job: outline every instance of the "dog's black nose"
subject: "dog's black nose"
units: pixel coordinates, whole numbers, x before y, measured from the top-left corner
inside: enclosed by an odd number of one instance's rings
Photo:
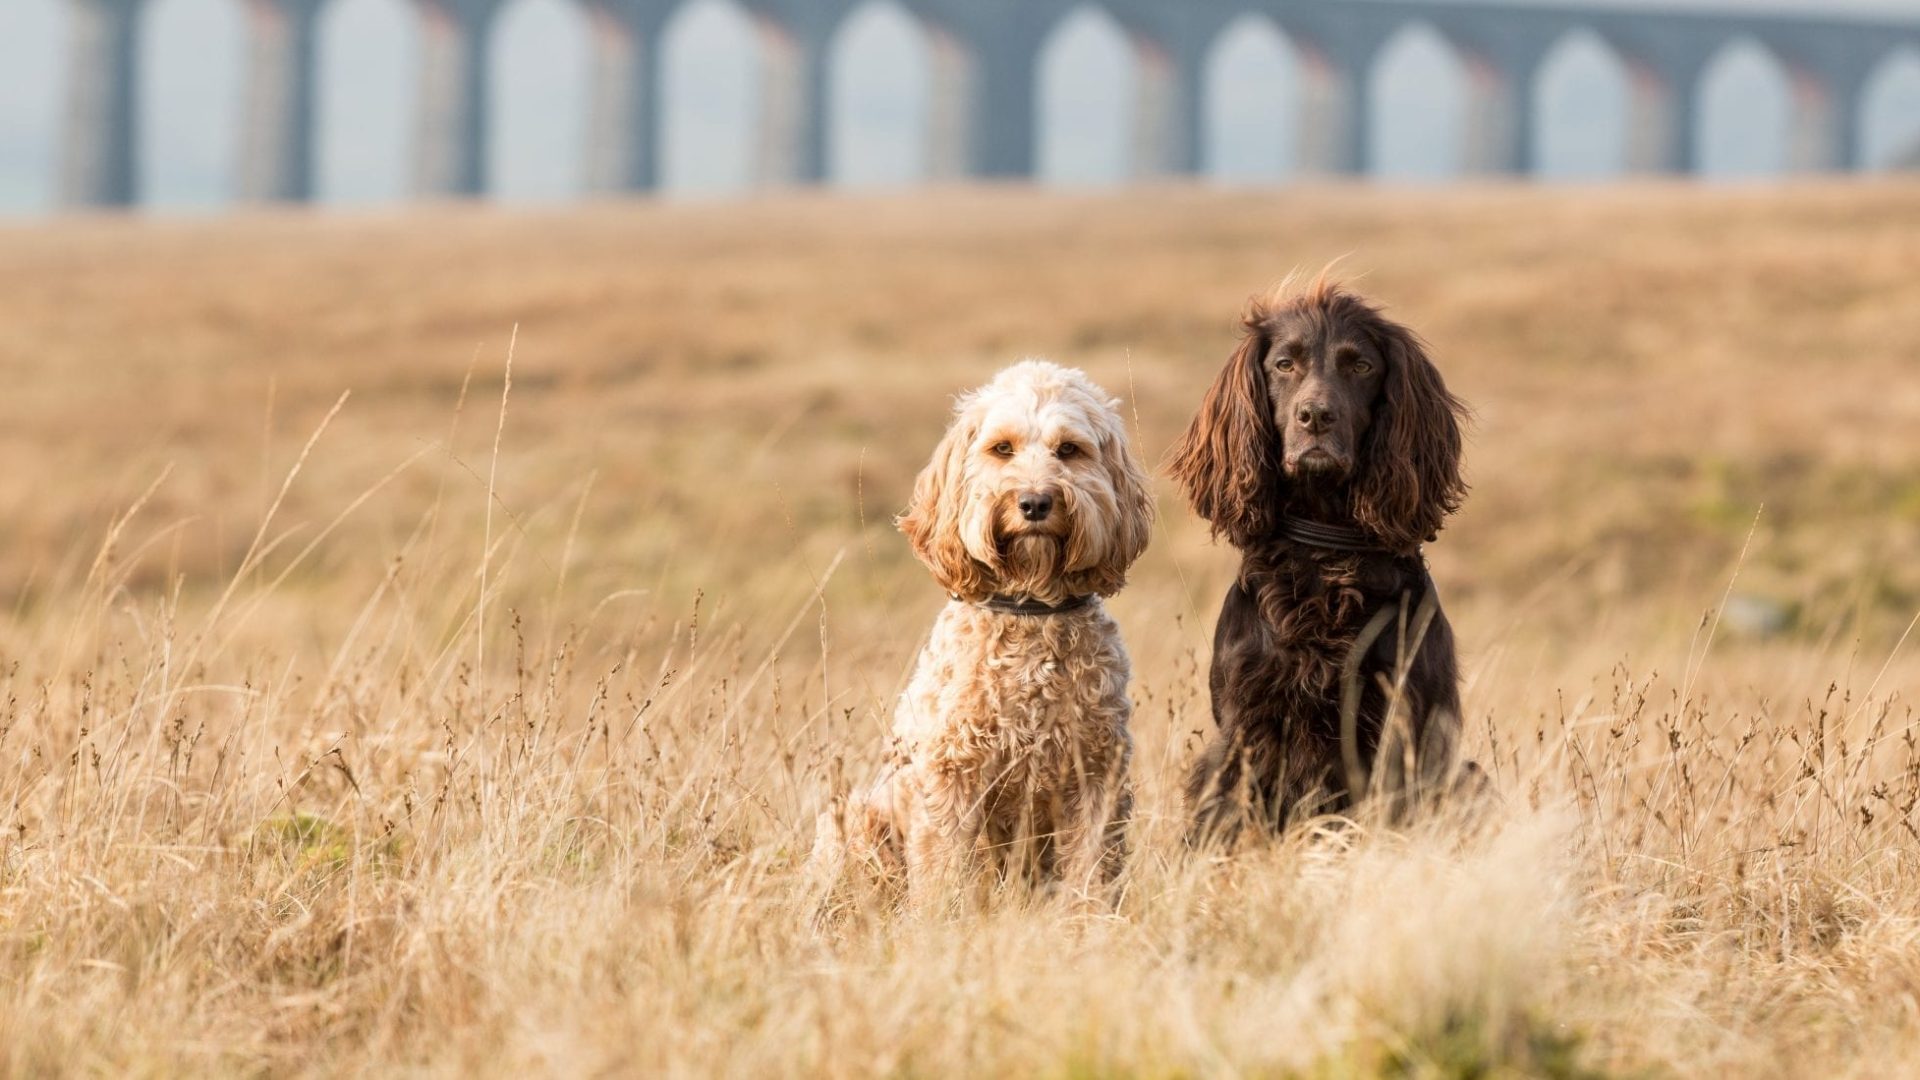
[[[1319,433],[1333,426],[1335,417],[1332,407],[1326,402],[1310,401],[1299,404],[1296,409],[1296,421],[1310,432]]]
[[[1021,492],[1017,498],[1017,505],[1024,519],[1030,522],[1042,522],[1049,516],[1054,503],[1054,496],[1050,493],[1035,491]]]

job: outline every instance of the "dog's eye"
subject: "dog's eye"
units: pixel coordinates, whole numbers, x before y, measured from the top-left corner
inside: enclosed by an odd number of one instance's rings
[[[1277,370],[1284,372],[1291,372],[1294,368],[1295,364],[1293,358],[1284,354],[1275,359],[1275,366]]]
[[[1371,372],[1373,366],[1369,361],[1362,359],[1357,359],[1352,362],[1351,368],[1354,373],[1360,375],[1365,375]]]
[[[1065,459],[1075,457],[1081,453],[1081,449],[1076,443],[1070,442],[1062,442],[1055,451],[1058,458]]]
[[[992,452],[996,455],[1002,457],[1012,457],[1014,450],[1010,441],[1002,441],[992,446]]]

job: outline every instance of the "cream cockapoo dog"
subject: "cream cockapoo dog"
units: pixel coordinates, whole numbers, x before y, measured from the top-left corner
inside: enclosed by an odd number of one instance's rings
[[[835,860],[849,854],[891,875],[905,869],[909,891],[918,895],[936,880],[962,881],[986,869],[1086,895],[1115,877],[1124,857],[1124,828],[1130,813],[1129,658],[1101,599],[1117,592],[1149,539],[1154,513],[1147,477],[1130,446],[1117,403],[1078,371],[1031,359],[1003,370],[990,384],[959,399],[951,426],[917,480],[910,505],[897,524],[949,596],[896,710],[889,767],[873,785],[854,796],[844,820],[823,814],[821,845]]]

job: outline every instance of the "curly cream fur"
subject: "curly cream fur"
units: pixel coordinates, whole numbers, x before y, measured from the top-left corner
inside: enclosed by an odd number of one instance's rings
[[[966,879],[986,868],[1087,894],[1118,874],[1124,855],[1124,828],[1130,813],[1129,661],[1116,626],[1098,599],[1077,610],[1040,616],[998,613],[977,604],[993,594],[1015,594],[1055,602],[1079,595],[1112,596],[1149,539],[1154,511],[1146,475],[1131,450],[1117,404],[1078,371],[1026,360],[959,401],[953,422],[915,486],[913,501],[899,522],[913,549],[953,598],[942,610],[895,715],[890,766],[851,806],[845,833],[831,817],[822,820],[822,848],[846,850],[889,871],[905,870],[910,891],[920,895],[936,881]],[[1014,505],[1021,492],[1054,494],[1059,510],[1040,523],[1025,522]]]

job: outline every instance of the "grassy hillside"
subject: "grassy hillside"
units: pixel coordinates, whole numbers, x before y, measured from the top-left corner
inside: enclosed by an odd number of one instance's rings
[[[0,964],[0,1060],[7,1071],[858,1073],[1466,1075],[1483,1066],[1534,1074],[1885,1075],[1920,1061],[1920,762],[1912,713],[1920,578],[1920,187],[1848,185],[1786,189],[1158,192],[1089,198],[1002,191],[507,215],[455,209],[390,218],[259,217],[210,223],[86,221],[0,231]],[[956,393],[1024,354],[1079,364],[1125,400],[1149,457],[1163,453],[1234,340],[1240,303],[1290,270],[1330,263],[1427,337],[1453,388],[1475,406],[1468,506],[1429,553],[1464,650],[1470,746],[1505,796],[1489,835],[1304,834],[1227,864],[1181,854],[1176,778],[1208,724],[1204,680],[1212,612],[1234,566],[1163,485],[1161,533],[1113,608],[1134,653],[1141,822],[1126,898],[1111,919],[1008,899],[988,913],[932,922],[865,905],[827,913],[801,868],[815,813],[875,762],[892,700],[941,597],[889,526]]]

